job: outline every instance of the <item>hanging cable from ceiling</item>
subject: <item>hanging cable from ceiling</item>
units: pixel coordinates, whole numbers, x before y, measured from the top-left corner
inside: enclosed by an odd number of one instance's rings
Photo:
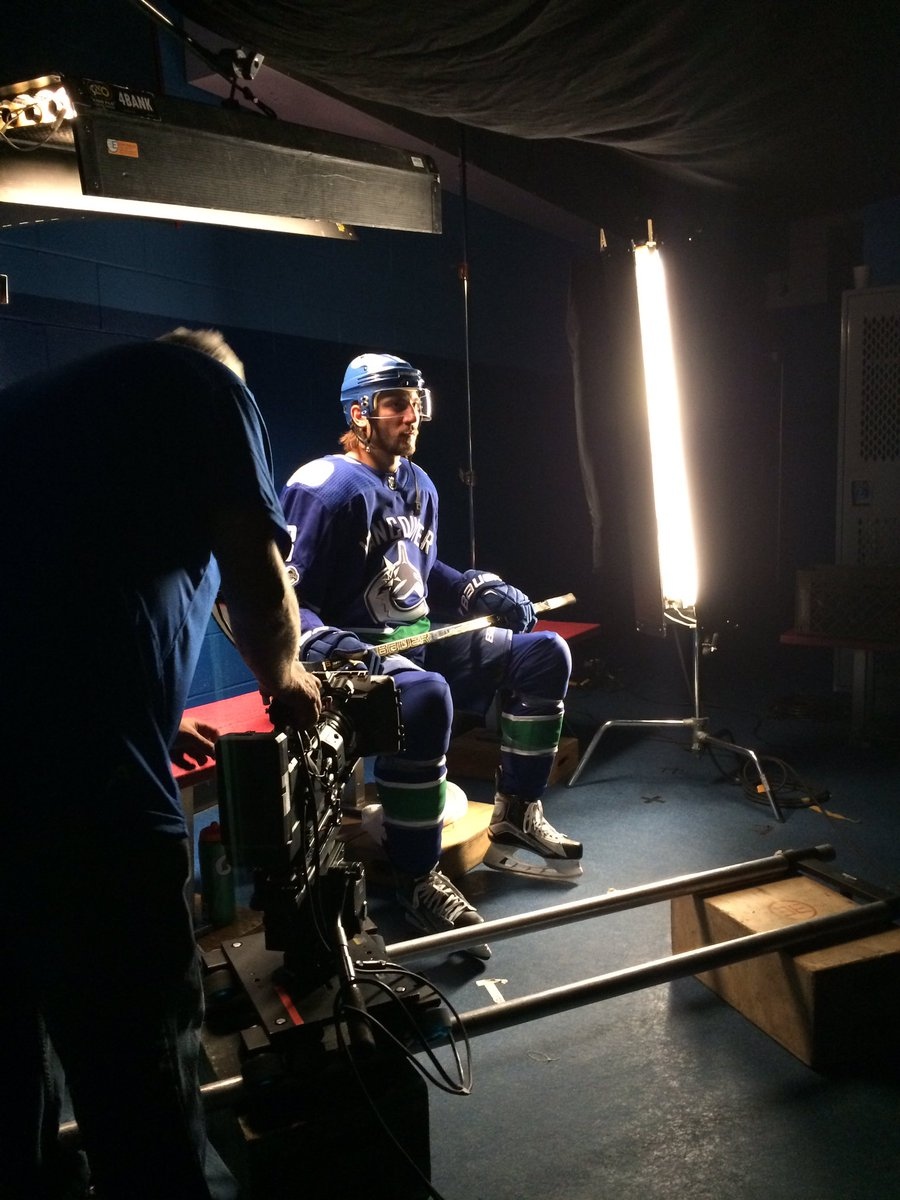
[[[458,268],[458,275],[462,285],[463,299],[465,380],[467,445],[467,466],[459,470],[460,477],[468,491],[469,549],[470,567],[475,568],[476,562],[474,495],[475,481],[473,450],[473,430],[470,346],[468,234],[468,201],[466,135],[465,126],[460,126],[460,145],[459,171],[462,212],[462,259]]]

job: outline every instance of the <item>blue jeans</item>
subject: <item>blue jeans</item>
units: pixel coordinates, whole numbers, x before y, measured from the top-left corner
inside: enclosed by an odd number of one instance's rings
[[[203,1002],[198,959],[185,889],[191,863],[187,841],[155,834],[131,841],[110,838],[107,831],[86,829],[73,820],[19,840],[8,866],[14,907],[0,940],[15,985],[5,987],[0,1006],[6,1037],[3,1090],[13,1101],[0,1126],[0,1196],[26,1200],[69,1196],[66,1177],[78,1177],[78,1157],[61,1153],[56,1138],[62,1103],[62,1067],[93,1181],[102,1200],[234,1200],[238,1187],[207,1142],[198,1075]]]

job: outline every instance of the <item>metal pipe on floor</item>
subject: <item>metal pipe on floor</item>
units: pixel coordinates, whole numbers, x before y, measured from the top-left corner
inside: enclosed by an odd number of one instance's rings
[[[639,965],[464,1013],[448,1022],[450,1032],[472,1036],[503,1029],[526,1021],[559,1013],[587,1004],[619,996],[778,950],[789,950],[799,953],[887,927],[895,919],[900,908],[900,897],[890,901],[879,900],[839,913],[815,918],[783,928],[749,935]]]
[[[703,895],[737,889],[786,877],[805,859],[831,860],[836,856],[832,845],[824,844],[799,850],[784,850],[763,858],[670,879],[499,919],[469,927],[412,939],[386,946],[386,955],[392,961],[437,951],[449,952],[487,941],[500,939],[657,902],[689,894]]]
[[[472,1036],[492,1032],[596,1002],[609,999],[777,951],[805,952],[831,943],[843,941],[889,926],[900,914],[900,896],[892,895],[841,912],[695,949],[467,1012],[449,1020],[446,1028],[453,1034]],[[733,883],[736,872],[743,870],[743,880],[775,877],[771,870],[784,857],[787,868],[806,857],[831,858],[829,845],[802,851],[791,851],[760,860],[631,890],[642,897],[636,903],[646,903],[651,892],[655,900],[683,894],[700,894],[695,886],[686,886],[687,880],[709,884],[713,877]],[[205,1109],[209,1112],[241,1104],[247,1084],[240,1075],[205,1084],[200,1088]],[[59,1140],[69,1146],[78,1144],[78,1126],[73,1120],[60,1125]],[[483,939],[485,927],[504,925],[510,935],[526,930],[508,928],[511,920],[486,923],[478,929]],[[626,892],[607,898],[620,901]],[[719,887],[706,886],[704,891],[719,891]],[[564,905],[560,909],[574,909],[579,905]],[[435,944],[439,937],[421,940]],[[553,913],[552,909],[531,916]]]
[[[778,950],[805,951],[889,926],[900,914],[900,895],[888,894],[886,898],[874,900],[846,911],[696,949],[475,1010],[450,1019],[446,1027],[453,1034],[474,1036],[700,973]],[[462,930],[401,943],[385,948],[391,960],[416,952],[484,941],[485,936],[504,937],[690,894],[700,896],[785,877],[806,860],[833,860],[834,848],[827,844],[804,849],[780,851],[769,857],[681,877],[482,924],[473,932]],[[201,1095],[207,1112],[240,1105],[247,1085],[239,1075],[201,1085]],[[73,1120],[60,1125],[59,1138],[64,1145],[75,1146],[80,1141],[77,1123]]]
[[[220,1080],[216,1080],[202,1085],[200,1091],[204,1109],[208,1113],[228,1108],[236,1108],[242,1101],[246,1085],[241,1074]],[[80,1146],[80,1133],[75,1119],[60,1123],[58,1137],[60,1145],[67,1149],[74,1149]]]

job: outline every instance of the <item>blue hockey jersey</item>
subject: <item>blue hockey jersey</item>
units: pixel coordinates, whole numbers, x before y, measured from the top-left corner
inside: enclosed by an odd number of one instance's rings
[[[424,625],[430,613],[457,614],[460,573],[437,560],[438,494],[428,474],[407,459],[401,459],[396,473],[381,473],[346,455],[329,455],[301,466],[284,487],[280,498],[294,544],[288,562],[302,608],[314,612],[324,624],[355,630],[372,642],[389,638],[399,626]]]

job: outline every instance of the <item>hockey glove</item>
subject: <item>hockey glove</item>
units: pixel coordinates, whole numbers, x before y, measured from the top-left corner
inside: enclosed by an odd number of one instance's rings
[[[371,645],[366,644],[354,634],[335,627],[326,627],[313,632],[308,641],[303,643],[301,653],[302,661],[309,664],[324,661],[342,661],[348,668],[359,667],[365,669],[370,676],[379,675],[383,672],[384,660]],[[344,657],[348,654],[353,654],[353,659],[347,662]]]
[[[464,573],[465,582],[460,597],[460,611],[463,616],[490,615],[497,618],[497,623],[518,633],[531,631],[536,622],[536,615],[529,597],[513,586],[506,583],[494,574],[474,570]]]

